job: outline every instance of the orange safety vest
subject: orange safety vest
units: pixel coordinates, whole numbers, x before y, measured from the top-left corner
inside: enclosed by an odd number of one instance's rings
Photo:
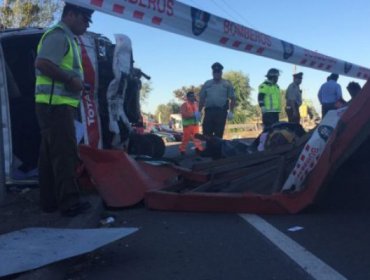
[[[180,112],[182,117],[182,121],[183,127],[191,125],[197,125],[198,123],[194,115],[195,112],[198,112],[198,106],[197,102],[191,103],[193,102],[186,101],[186,102],[182,104],[180,108]]]

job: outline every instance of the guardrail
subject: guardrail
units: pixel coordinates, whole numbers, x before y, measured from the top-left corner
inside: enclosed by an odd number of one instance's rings
[[[236,124],[227,124],[225,128],[225,130],[232,131],[261,131],[262,129],[262,125],[261,123],[253,122],[254,123]]]
[[[262,131],[262,125],[261,123],[253,122],[249,122],[251,123],[237,124],[226,124],[225,128],[224,139],[230,139],[249,138],[256,138]]]

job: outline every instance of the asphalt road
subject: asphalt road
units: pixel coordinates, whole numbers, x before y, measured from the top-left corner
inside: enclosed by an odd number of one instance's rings
[[[70,280],[85,279],[114,279],[147,280],[164,279],[221,280],[232,279],[273,280],[306,279],[339,280],[343,279],[360,280],[370,279],[370,244],[369,240],[370,220],[369,194],[365,192],[361,198],[352,195],[344,196],[330,196],[316,205],[297,215],[260,216],[247,214],[168,212],[148,210],[142,205],[105,213],[115,217],[114,227],[138,227],[139,231],[121,240],[104,247],[92,253],[63,262],[59,267],[59,277]],[[177,146],[170,146],[165,156],[177,157]]]
[[[217,279],[273,279],[277,280],[298,279],[348,279],[359,280],[370,279],[370,247],[368,233],[370,226],[369,213],[353,213],[323,212],[315,208],[299,215],[281,216],[264,216],[211,213],[193,213],[152,211],[140,206],[133,208],[112,212],[116,219],[114,227],[139,227],[139,232],[103,248],[94,253],[75,260],[76,262],[66,270],[69,279],[129,279],[133,280],[158,279],[192,279],[196,280]],[[296,231],[288,231],[298,227],[302,228]],[[261,221],[264,225],[261,229]]]
[[[359,280],[370,279],[370,244],[368,234],[370,227],[370,212],[366,196],[356,200],[356,196],[349,195],[347,201],[345,196],[332,195],[313,207],[297,215],[277,216],[262,216],[238,214],[167,212],[146,210],[143,205],[133,208],[110,213],[117,218],[114,226],[137,227],[141,230],[129,237],[97,251],[92,261],[80,260],[86,266],[74,274],[70,270],[69,277],[82,277],[86,279],[130,279],[134,280],[167,279],[179,280],[184,279],[204,280],[209,279],[274,279],[278,280],[299,279],[324,279],[337,280],[344,279]],[[178,158],[177,144],[167,146],[166,157],[177,158],[184,165],[189,165],[194,158],[192,147],[188,148],[186,158]]]

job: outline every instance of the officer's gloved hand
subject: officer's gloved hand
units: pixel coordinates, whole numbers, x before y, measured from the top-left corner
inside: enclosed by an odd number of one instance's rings
[[[194,115],[195,118],[197,122],[200,122],[201,120],[201,112],[197,111],[199,112],[195,112]]]
[[[229,120],[233,120],[234,116],[234,115],[232,111],[228,111],[227,119]]]

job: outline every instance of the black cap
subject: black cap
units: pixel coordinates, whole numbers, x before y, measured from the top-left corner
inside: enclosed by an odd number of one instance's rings
[[[295,78],[302,79],[303,77],[303,73],[302,72],[298,72],[300,73],[293,74],[294,79]]]
[[[94,11],[95,10],[93,10],[79,6],[73,4],[67,3],[66,2],[64,9],[66,11],[74,11],[81,14],[82,15],[87,19],[89,23],[93,23],[92,22],[91,18]]]
[[[223,68],[222,64],[218,63],[220,62],[214,62],[216,63],[212,64],[211,69],[212,67],[212,71],[213,70],[219,71],[224,69]]]

